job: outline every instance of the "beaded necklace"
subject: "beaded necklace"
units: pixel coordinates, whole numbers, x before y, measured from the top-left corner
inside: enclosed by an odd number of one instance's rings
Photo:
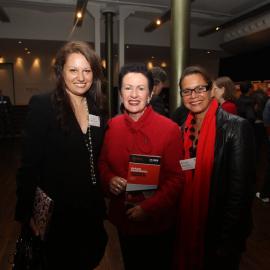
[[[195,134],[195,129],[194,125],[196,124],[196,120],[193,118],[191,121],[191,125],[192,125],[189,130],[190,130],[189,140],[190,139],[192,141],[192,145],[189,150],[190,152],[190,157],[195,157],[196,155],[197,146],[198,142],[198,136],[196,139]],[[198,135],[199,137],[200,130],[198,131]]]
[[[85,142],[87,149],[89,153],[90,169],[91,179],[91,183],[94,185],[96,185],[96,177],[94,165],[93,149],[92,145],[91,132],[90,121],[89,116],[89,112],[88,108],[87,99],[85,99],[85,105],[87,113],[88,121],[88,122],[87,134],[85,134],[89,136],[85,136]]]

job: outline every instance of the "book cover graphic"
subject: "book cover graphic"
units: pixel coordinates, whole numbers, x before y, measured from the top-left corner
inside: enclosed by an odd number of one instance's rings
[[[37,187],[35,194],[34,204],[33,211],[33,218],[36,225],[39,229],[40,233],[40,239],[45,240],[52,212],[53,206],[53,201],[41,188]]]
[[[128,181],[126,191],[132,191],[143,190],[156,189],[158,186],[159,180],[160,166],[161,156],[140,155],[136,154],[131,154],[129,160],[128,174],[127,181]]]

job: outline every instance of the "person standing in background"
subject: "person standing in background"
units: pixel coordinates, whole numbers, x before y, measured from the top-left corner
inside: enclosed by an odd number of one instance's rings
[[[11,135],[12,135],[12,105],[9,97],[4,95],[2,89],[0,89],[0,138],[5,138]]]
[[[72,41],[65,44],[57,53],[54,67],[57,83],[55,91],[46,94],[33,96],[30,101],[29,110],[24,136],[23,150],[21,164],[17,174],[17,194],[16,219],[24,226],[30,225],[37,237],[40,233],[32,217],[32,211],[35,191],[37,186],[43,190],[54,202],[54,206],[48,233],[44,246],[45,264],[43,270],[85,270],[94,269],[99,263],[104,254],[107,238],[103,223],[106,213],[104,198],[101,190],[97,168],[97,160],[103,139],[104,123],[101,111],[103,102],[101,88],[103,76],[99,58],[86,42]]]
[[[235,104],[236,96],[236,89],[234,83],[229,77],[225,76],[221,77],[219,77],[213,82],[214,95],[218,102],[221,106],[222,109],[228,112],[233,114],[237,114],[237,108]]]
[[[167,80],[167,74],[164,69],[163,69],[159,67],[153,67],[151,70],[154,82],[154,86],[153,88],[152,95],[150,103],[152,106],[153,110],[167,117],[168,117],[169,113],[168,112],[168,108],[166,108],[166,105],[164,99],[161,95],[162,90]]]
[[[265,105],[263,112],[263,120],[266,130],[267,135],[267,139],[268,139],[266,143],[267,158],[266,171],[264,177],[263,183],[260,192],[259,192],[256,193],[256,197],[260,199],[261,201],[265,203],[269,203],[270,201],[270,99],[268,99]]]
[[[263,118],[263,113],[268,97],[264,90],[260,89],[256,89],[258,90],[251,92],[253,93],[249,96],[252,98],[253,102],[255,115],[256,119],[254,122],[254,131],[256,146],[256,161],[258,166],[260,164],[263,151],[262,152],[262,147],[268,144],[268,139],[266,127],[267,125],[267,120],[266,122],[266,126],[265,126]]]
[[[184,104],[190,111],[186,121],[182,127],[184,143],[184,158],[180,163],[185,175],[185,182],[180,200],[178,232],[175,256],[175,269],[184,270],[238,270],[240,262],[241,254],[245,249],[245,242],[251,231],[252,221],[251,207],[254,195],[255,173],[254,150],[254,138],[251,125],[247,120],[222,110],[214,96],[211,78],[206,70],[198,66],[188,66],[183,72],[179,83],[181,96]]]
[[[252,87],[252,83],[249,81],[244,81],[240,83],[240,89],[241,93],[240,97],[236,100],[237,111],[238,115],[246,119],[252,124],[254,124],[256,117],[254,109],[254,104],[252,99],[250,96],[251,93],[253,89]]]

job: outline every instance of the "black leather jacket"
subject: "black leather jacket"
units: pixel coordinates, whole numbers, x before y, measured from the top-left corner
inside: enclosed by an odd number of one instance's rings
[[[206,230],[205,247],[205,269],[214,269],[213,265],[213,261],[217,262],[219,266],[222,264],[222,259],[227,260],[225,259],[234,254],[239,254],[245,249],[245,241],[251,230],[252,224],[251,211],[252,201],[254,193],[255,175],[255,149],[254,136],[252,127],[248,121],[240,117],[228,113],[219,108],[217,112],[216,122],[217,126],[214,165],[210,188],[208,217]],[[217,256],[215,261],[214,256]]]

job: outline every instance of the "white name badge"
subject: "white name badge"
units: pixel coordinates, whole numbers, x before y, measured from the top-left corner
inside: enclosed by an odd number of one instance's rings
[[[91,126],[101,127],[100,126],[100,117],[95,115],[89,114],[89,122]]]
[[[183,171],[195,169],[196,162],[196,158],[195,157],[193,158],[182,160],[180,160],[180,164]]]

